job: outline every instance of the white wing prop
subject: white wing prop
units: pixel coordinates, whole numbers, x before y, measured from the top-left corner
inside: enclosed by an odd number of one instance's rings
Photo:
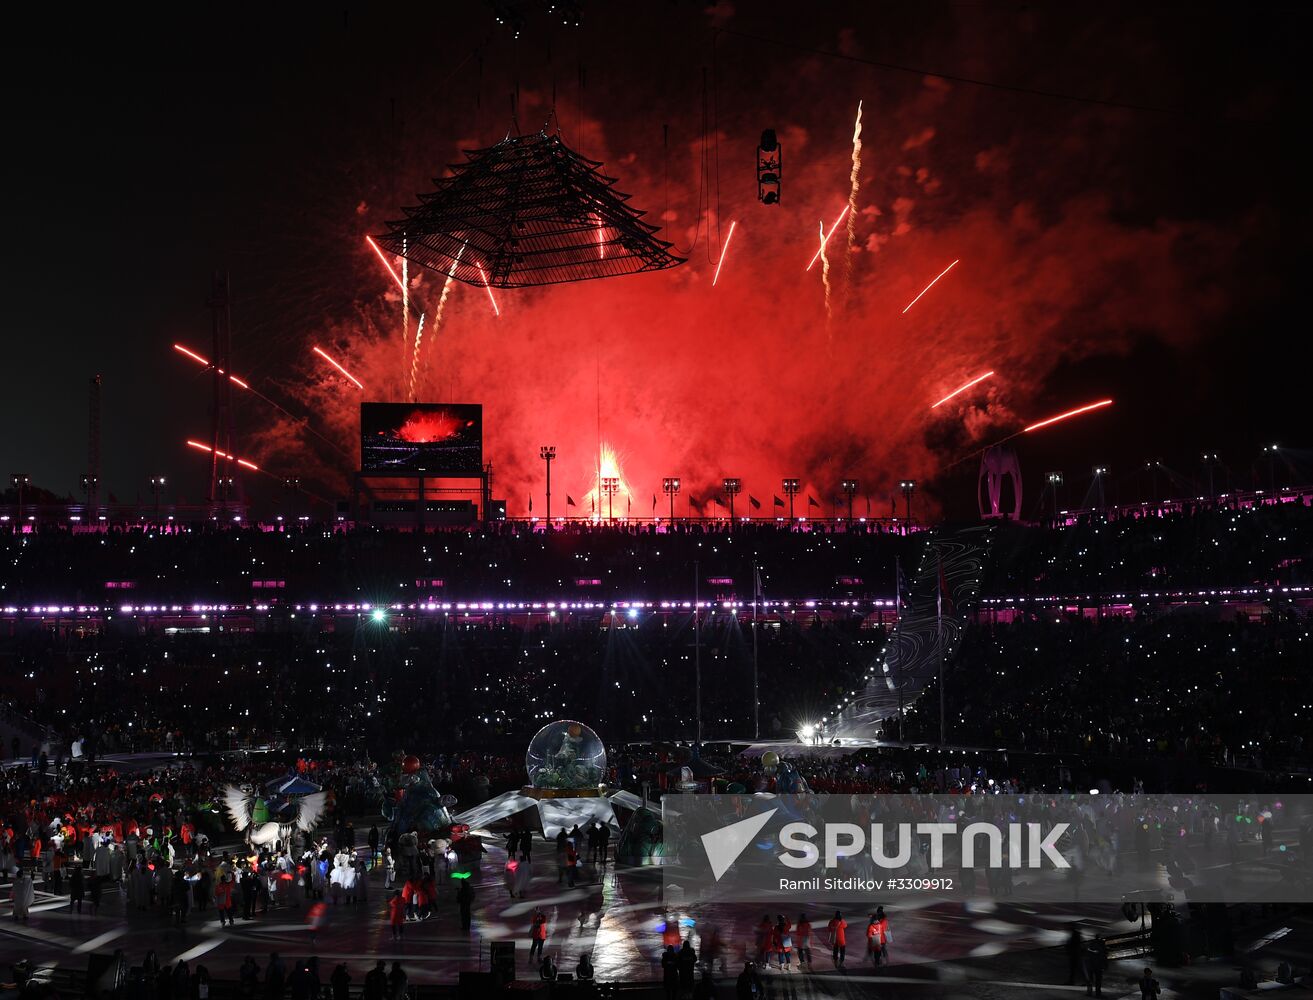
[[[244,831],[251,825],[254,802],[254,796],[246,793],[236,786],[226,785],[223,792],[222,806],[234,828],[239,832]]]
[[[316,827],[327,806],[327,793],[322,791],[300,797],[298,802],[295,825],[304,832],[312,832]]]

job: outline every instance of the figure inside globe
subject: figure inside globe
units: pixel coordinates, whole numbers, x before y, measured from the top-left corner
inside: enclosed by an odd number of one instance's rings
[[[595,732],[585,724],[571,720],[560,720],[543,727],[531,741],[526,757],[526,766],[530,785],[536,789],[569,790],[593,789],[605,779],[607,762],[604,746]]]

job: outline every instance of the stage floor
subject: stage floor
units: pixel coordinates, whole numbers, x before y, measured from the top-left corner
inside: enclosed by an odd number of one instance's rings
[[[762,908],[743,904],[710,904],[667,910],[660,898],[660,871],[586,867],[576,888],[559,885],[551,845],[542,844],[533,861],[534,875],[527,899],[510,898],[502,883],[503,849],[492,845],[472,883],[477,891],[471,932],[461,932],[453,881],[441,887],[435,914],[427,921],[406,923],[402,943],[393,943],[386,919],[382,871],[369,875],[365,902],[329,906],[319,930],[311,931],[300,890],[292,890],[292,905],[275,907],[233,928],[221,928],[214,910],[190,912],[186,926],[171,924],[159,911],[127,913],[124,894],[112,887],[105,892],[99,914],[70,912],[67,900],[39,893],[27,925],[13,921],[7,884],[0,892],[0,957],[11,962],[27,956],[37,965],[84,967],[89,953],[122,949],[133,965],[151,948],[162,963],[202,964],[218,978],[232,977],[247,954],[263,966],[273,951],[286,961],[317,953],[325,979],[336,962],[346,961],[357,983],[375,960],[401,961],[414,982],[454,981],[461,970],[489,969],[489,944],[514,940],[520,977],[537,975],[528,958],[530,920],[540,906],[550,920],[547,947],[562,971],[572,971],[581,953],[590,953],[599,980],[647,981],[660,980],[661,925],[671,916],[699,950],[713,935],[724,943],[715,966],[733,977],[754,950],[754,928],[763,916]],[[944,964],[1055,947],[1065,940],[1073,921],[1082,921],[1087,933],[1128,929],[1113,906],[1026,906],[989,902],[889,909],[894,938],[890,958],[896,967],[937,963],[936,979],[948,972]],[[848,912],[850,949],[843,978],[861,977],[872,972],[864,954],[866,913]],[[812,974],[838,974],[823,940],[823,928],[832,913],[812,906],[808,914],[818,929]],[[900,977],[895,967],[880,978]],[[786,916],[797,921],[797,903]]]

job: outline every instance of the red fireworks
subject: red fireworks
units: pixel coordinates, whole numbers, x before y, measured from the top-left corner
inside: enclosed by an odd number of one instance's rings
[[[723,245],[713,278],[712,286],[715,287],[729,246],[736,227],[736,221],[732,221],[730,228]]]
[[[837,229],[847,215],[850,207],[846,204],[843,210],[828,233],[825,234],[818,249],[805,270],[810,271],[815,264],[827,244],[829,239]]]
[[[1025,427],[1021,433],[1027,433],[1076,416],[1112,405],[1113,399],[1104,399],[1051,417]]]
[[[903,315],[943,277],[960,261],[955,260],[930,282],[902,311]]]
[[[995,372],[991,370],[967,382],[932,405],[932,409],[936,408],[979,383],[993,376]]]
[[[315,345],[311,350],[325,360],[360,389],[364,389],[364,385],[339,363],[319,347]]]
[[[193,440],[189,439],[185,441],[188,446],[207,453],[212,453],[223,459],[236,462],[237,464],[254,471],[261,471],[257,465],[245,459],[224,452],[220,450],[213,449],[209,446]]]

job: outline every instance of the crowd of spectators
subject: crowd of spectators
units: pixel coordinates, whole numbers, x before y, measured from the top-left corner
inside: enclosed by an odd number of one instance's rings
[[[1313,509],[1297,501],[1256,507],[1197,508],[1155,516],[1107,518],[1095,514],[1057,527],[1000,522],[995,532],[981,585],[986,595],[1108,594],[1130,591],[1313,585]]]
[[[93,632],[78,637],[35,632],[0,642],[0,658],[9,694],[24,702],[35,718],[71,738],[80,735],[102,750],[218,750],[271,743],[383,755],[403,746],[416,752],[448,752],[526,744],[535,731],[555,718],[583,718],[613,740],[680,738],[691,733],[698,705],[697,678],[700,658],[702,716],[708,737],[742,736],[753,729],[753,625],[728,611],[704,616],[696,639],[690,611],[628,615],[474,621],[458,615],[436,618],[418,630],[399,632],[365,618],[355,630],[156,634]],[[854,686],[883,649],[886,634],[859,615],[828,618],[809,613],[757,624],[757,677],[762,735],[789,736]]]
[[[994,626],[981,625],[967,629],[946,677],[944,690],[949,741],[956,744],[1002,746],[1031,751],[1070,751],[1101,757],[1186,757],[1218,764],[1308,769],[1313,748],[1308,739],[1313,719],[1313,624],[1296,616],[1275,616],[1257,623],[1195,611],[1106,618],[1042,615]],[[938,689],[933,683],[904,723],[909,740],[938,739]]]
[[[752,595],[754,564],[759,564],[765,592],[776,597],[818,597],[892,589],[895,556],[920,552],[921,534],[901,535],[859,523],[797,530],[773,524],[688,524],[667,532],[645,526],[572,526],[547,533],[520,522],[468,531],[417,532],[361,527],[350,529],[295,525],[275,530],[242,527],[142,528],[78,531],[47,526],[29,534],[0,529],[0,603],[201,603],[258,601],[389,602],[431,598],[473,600],[560,598],[564,593],[584,599],[687,598],[693,592],[695,563],[705,588]]]

